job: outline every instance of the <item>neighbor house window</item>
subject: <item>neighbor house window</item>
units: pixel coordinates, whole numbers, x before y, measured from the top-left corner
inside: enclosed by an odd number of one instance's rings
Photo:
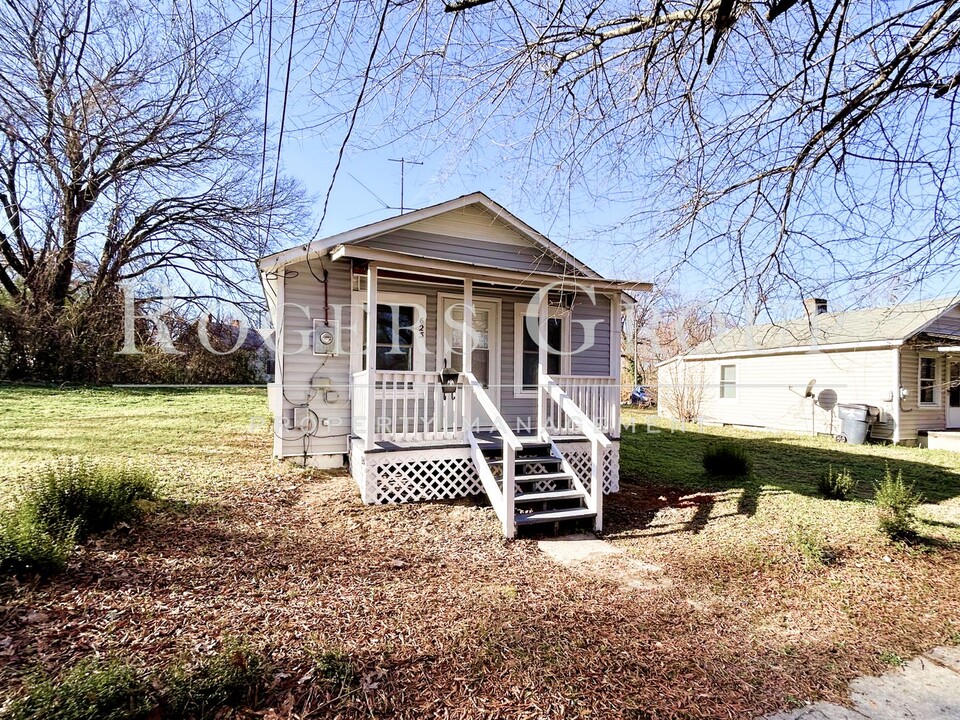
[[[920,405],[935,406],[939,404],[939,393],[938,358],[921,356],[919,370],[919,383],[918,396]]]
[[[736,398],[737,377],[737,366],[733,364],[720,366],[720,398],[725,399],[732,399]]]
[[[539,349],[537,340],[538,320],[537,316],[524,313],[525,307],[518,306],[516,316],[516,361],[515,372],[519,375],[515,379],[515,391],[532,392],[536,389],[539,360]],[[567,313],[560,310],[551,308],[551,316],[547,318],[546,337],[548,345],[545,372],[549,375],[559,375],[564,373],[564,354],[568,333]]]

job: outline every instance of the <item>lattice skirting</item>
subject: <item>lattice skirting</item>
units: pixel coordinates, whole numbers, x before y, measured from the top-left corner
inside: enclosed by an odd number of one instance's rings
[[[362,500],[369,504],[385,504],[459,498],[482,494],[483,488],[467,447],[457,447],[426,449],[408,449],[385,452],[365,452],[360,442],[355,440],[351,442],[350,463],[352,476],[359,486]],[[558,442],[558,447],[581,478],[589,478],[590,442]],[[619,491],[619,442],[614,442],[613,446],[606,451],[603,464],[604,494]]]

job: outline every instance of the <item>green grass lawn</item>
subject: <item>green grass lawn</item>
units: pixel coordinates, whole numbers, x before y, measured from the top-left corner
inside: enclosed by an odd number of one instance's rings
[[[624,431],[621,456],[622,481],[689,489],[693,491],[719,490],[736,499],[737,512],[747,517],[759,513],[779,516],[781,522],[815,522],[821,527],[851,528],[866,520],[871,526],[875,516],[869,504],[875,483],[882,479],[887,465],[895,473],[899,470],[926,500],[917,513],[926,521],[922,532],[933,537],[960,541],[960,453],[911,447],[870,444],[860,446],[840,444],[829,437],[817,437],[710,426],[682,425],[646,412],[624,411]],[[732,440],[746,449],[753,465],[749,478],[721,483],[706,474],[700,462],[705,448],[720,440]],[[816,485],[831,468],[849,470],[859,483],[853,502],[844,503],[821,499]]]
[[[99,462],[112,464],[135,463],[155,470],[167,486],[167,492],[179,496],[198,497],[232,485],[258,479],[281,468],[271,460],[272,430],[264,391],[259,389],[123,389],[101,388],[64,389],[0,386],[0,491],[12,488],[12,481],[29,473],[30,469],[62,455],[85,456]]]
[[[305,471],[273,460],[264,391],[0,388],[0,392],[0,476],[7,487],[58,455],[82,455],[103,463],[134,463],[155,469],[165,497],[196,502],[158,503],[153,512],[133,525],[90,538],[77,547],[65,572],[44,581],[0,582],[0,698],[16,694],[37,666],[55,673],[92,656],[120,657],[146,669],[164,666],[223,647],[237,637],[266,649],[277,676],[267,701],[299,717],[420,718],[467,712],[490,717],[707,718],[756,716],[812,699],[843,700],[850,678],[891,669],[893,662],[960,638],[960,455],[909,448],[838,445],[829,439],[713,428],[688,428],[683,433],[652,415],[625,410],[621,457],[621,492],[604,498],[604,537],[623,552],[611,557],[612,575],[558,565],[540,552],[535,537],[505,543],[495,514],[482,500],[365,506],[347,474]],[[888,463],[925,495],[918,545],[893,544],[879,532],[870,490]],[[743,444],[754,468],[747,478],[722,481],[707,476],[700,463],[704,448],[721,438]],[[861,483],[856,498],[843,502],[819,498],[816,485],[829,466],[849,469]],[[321,682],[316,659],[332,653],[355,668],[357,681],[346,694]],[[640,588],[616,580],[623,563],[638,565],[651,581]]]

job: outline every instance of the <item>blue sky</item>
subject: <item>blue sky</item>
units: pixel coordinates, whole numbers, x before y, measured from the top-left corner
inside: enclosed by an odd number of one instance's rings
[[[651,204],[678,204],[682,198],[662,197],[662,188],[616,185],[617,178],[594,166],[582,173],[579,184],[567,184],[559,173],[523,157],[521,139],[530,129],[518,118],[491,115],[483,129],[466,139],[433,126],[425,133],[415,133],[398,126],[396,112],[404,113],[403,103],[425,99],[414,93],[402,100],[385,93],[361,112],[356,132],[347,148],[320,234],[329,235],[396,214],[400,199],[400,167],[389,158],[407,157],[424,163],[406,166],[405,205],[419,208],[480,189],[598,270],[612,277],[657,281],[676,258],[671,239],[655,248],[648,241],[662,229],[641,215]],[[317,199],[317,217],[328,187],[346,124],[332,119],[351,108],[358,85],[349,78],[365,60],[362,33],[337,49],[335,40],[316,35],[321,24],[298,35],[297,63],[290,95],[282,161],[284,171],[299,179]],[[923,281],[887,279],[878,287],[841,281],[842,270],[819,263],[814,252],[807,256],[797,253],[797,259],[813,266],[812,273],[821,276],[834,308],[873,305],[952,294],[959,285],[957,273],[946,273]],[[682,300],[717,304],[736,315],[750,316],[739,299],[723,291],[736,283],[728,249],[717,242],[674,277],[668,289]],[[828,188],[804,219],[803,231],[833,243],[840,261],[865,259],[854,225],[832,222],[842,215],[841,198],[831,198]],[[271,101],[274,143],[286,56],[283,22],[277,24]],[[780,318],[800,315],[800,298],[787,292],[769,303],[770,316]],[[899,209],[892,198],[869,195],[873,169],[867,167],[856,182],[868,201],[878,201],[881,213]],[[334,46],[333,59],[316,60],[313,46],[327,41]],[[625,202],[598,202],[592,195],[626,196]],[[676,238],[675,247],[700,242],[695,235]],[[664,158],[676,151],[667,141],[660,149]],[[412,106],[408,115],[415,117],[422,108]],[[656,143],[646,150],[656,155]],[[635,182],[639,174],[624,175]],[[396,135],[406,139],[389,142]],[[836,237],[838,231],[851,237]]]

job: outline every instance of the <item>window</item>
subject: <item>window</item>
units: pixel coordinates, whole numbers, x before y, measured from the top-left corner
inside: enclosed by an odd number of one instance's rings
[[[737,386],[737,368],[735,364],[720,365],[720,399],[735,399]]]
[[[414,371],[414,324],[415,308],[408,305],[393,305],[377,304],[376,351],[376,369],[388,371]]]
[[[376,369],[382,371],[423,371],[425,366],[425,350],[426,316],[425,298],[421,296],[389,293],[381,293],[378,297],[376,337]],[[366,312],[363,312],[363,322],[359,329],[362,336],[359,369],[366,369]],[[361,299],[355,296],[355,301]]]
[[[918,397],[920,405],[931,406],[935,406],[939,405],[939,373],[938,360],[936,357],[924,356],[920,356]]]
[[[532,393],[536,390],[539,360],[538,333],[538,317],[525,312],[526,306],[518,304],[516,308],[516,360],[514,385],[515,393]],[[569,312],[558,308],[551,308],[546,327],[547,353],[545,372],[550,375],[563,375],[569,364],[568,350],[569,330]]]

